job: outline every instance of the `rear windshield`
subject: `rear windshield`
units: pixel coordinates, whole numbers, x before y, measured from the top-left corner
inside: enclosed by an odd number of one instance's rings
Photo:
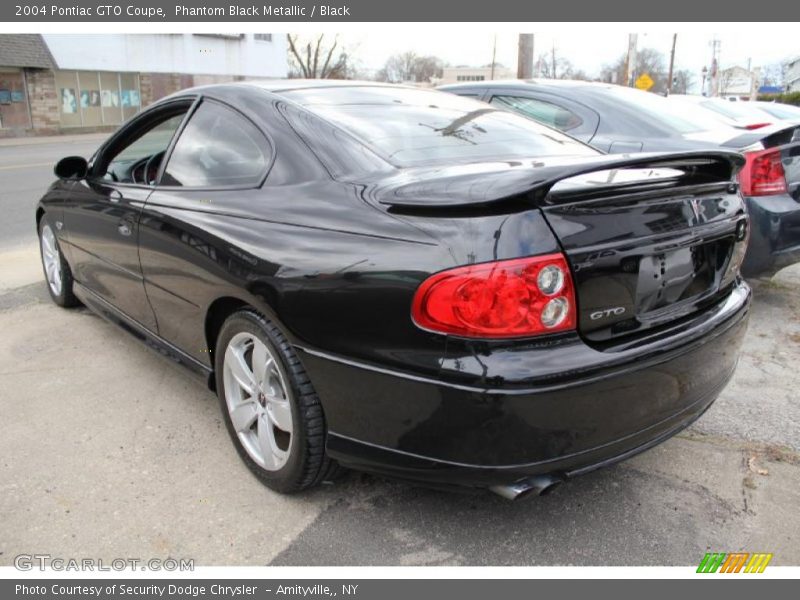
[[[557,155],[594,155],[598,152],[566,135],[528,119],[477,101],[441,92],[386,87],[366,88],[329,88],[283,92],[286,96],[303,104],[311,111],[337,124],[391,163],[401,167],[425,164],[532,158]]]
[[[759,104],[759,108],[780,119],[795,120],[800,119],[800,108],[795,106],[776,103],[766,103],[764,104]]]
[[[618,86],[610,86],[604,89],[606,94],[634,108],[641,114],[656,125],[660,124],[668,130],[684,134],[696,133],[709,130],[714,127],[700,109],[684,103],[674,103],[665,98],[654,93]]]
[[[764,113],[759,107],[747,104],[743,102],[739,102],[710,99],[699,103],[703,107],[733,119],[761,119],[768,118],[770,115]]]

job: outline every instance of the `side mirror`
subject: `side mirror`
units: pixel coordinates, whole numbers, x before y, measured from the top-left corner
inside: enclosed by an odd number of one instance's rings
[[[88,170],[88,163],[85,158],[76,156],[70,156],[61,159],[55,166],[54,171],[55,175],[61,179],[81,179],[87,176]]]

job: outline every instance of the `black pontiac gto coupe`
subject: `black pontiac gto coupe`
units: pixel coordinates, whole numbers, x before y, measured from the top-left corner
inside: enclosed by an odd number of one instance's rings
[[[564,479],[625,458],[665,440],[701,416],[733,374],[747,320],[751,292],[738,273],[749,235],[746,213],[734,176],[744,162],[738,153],[719,151],[606,156],[555,130],[475,101],[440,92],[374,84],[287,81],[264,84],[232,84],[189,89],[158,102],[126,123],[88,160],[68,156],[56,166],[57,179],[35,210],[44,268],[51,296],[61,306],[86,305],[205,378],[219,397],[229,432],[244,462],[267,486],[285,493],[314,486],[340,465],[437,485],[488,488],[508,498],[545,491]]]

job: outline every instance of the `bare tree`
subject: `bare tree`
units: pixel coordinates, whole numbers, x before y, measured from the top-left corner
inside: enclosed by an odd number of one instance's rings
[[[690,70],[683,69],[674,72],[673,77],[672,93],[677,94],[688,94],[694,85],[695,76]]]
[[[443,69],[445,65],[444,61],[437,57],[428,55],[430,56],[423,56],[418,58],[414,66],[413,75],[414,81],[421,82],[429,82],[433,78],[441,78],[443,74]]]
[[[719,94],[723,96],[727,95],[735,79],[735,70],[732,68],[720,71],[719,78]]]
[[[788,67],[787,63],[774,63],[772,64],[764,65],[761,69],[762,80],[760,83],[765,86],[783,86],[785,79],[787,67]]]
[[[636,63],[633,76],[637,78],[643,74],[648,74],[654,82],[653,87],[649,90],[658,93],[664,93],[667,88],[667,71],[665,65],[665,56],[660,52],[651,48],[644,48],[637,51]],[[601,70],[601,80],[624,85],[625,83],[625,67],[626,55],[622,54],[613,64],[607,65]]]
[[[561,57],[556,57],[554,63],[552,52],[541,53],[534,66],[534,74],[538,74],[539,77],[551,79],[559,79],[590,80],[589,76],[582,70],[575,68],[569,59]]]
[[[398,53],[393,55],[388,58],[384,66],[378,73],[378,79],[394,83],[412,80],[415,63],[418,57],[416,53],[412,51]]]
[[[433,56],[421,56],[412,51],[392,55],[388,58],[383,68],[379,70],[376,76],[377,80],[397,83],[406,81],[423,82],[428,82],[435,77],[441,77],[444,63],[441,59]]]
[[[302,42],[297,34],[288,34],[288,42],[292,64],[289,75],[291,77],[299,77],[311,79],[345,79],[351,75],[351,68],[348,53],[339,44],[338,36],[334,36],[333,41],[329,43],[324,33],[315,38]]]

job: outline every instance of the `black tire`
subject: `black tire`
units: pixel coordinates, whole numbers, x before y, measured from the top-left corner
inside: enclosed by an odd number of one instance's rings
[[[219,334],[215,350],[215,378],[219,401],[228,432],[242,460],[261,482],[271,489],[283,493],[294,493],[313,487],[338,475],[340,468],[337,463],[328,457],[325,451],[327,428],[321,404],[311,382],[293,348],[278,327],[268,319],[249,308],[232,314],[224,323]],[[225,396],[224,359],[229,342],[239,333],[247,333],[256,337],[265,344],[276,359],[291,390],[289,397],[293,422],[293,429],[289,446],[289,456],[286,463],[278,470],[272,471],[262,468],[248,453],[238,436],[232,423]]]
[[[74,281],[70,267],[61,250],[56,233],[57,229],[55,224],[46,213],[40,219],[38,230],[40,254],[46,286],[50,296],[54,303],[62,307],[67,308],[75,307],[81,305],[81,303],[74,293]],[[58,256],[58,261],[60,266],[61,280],[61,285],[60,292],[55,291],[49,281],[43,252],[42,241],[42,237],[45,227],[50,228],[54,235],[53,239]]]

